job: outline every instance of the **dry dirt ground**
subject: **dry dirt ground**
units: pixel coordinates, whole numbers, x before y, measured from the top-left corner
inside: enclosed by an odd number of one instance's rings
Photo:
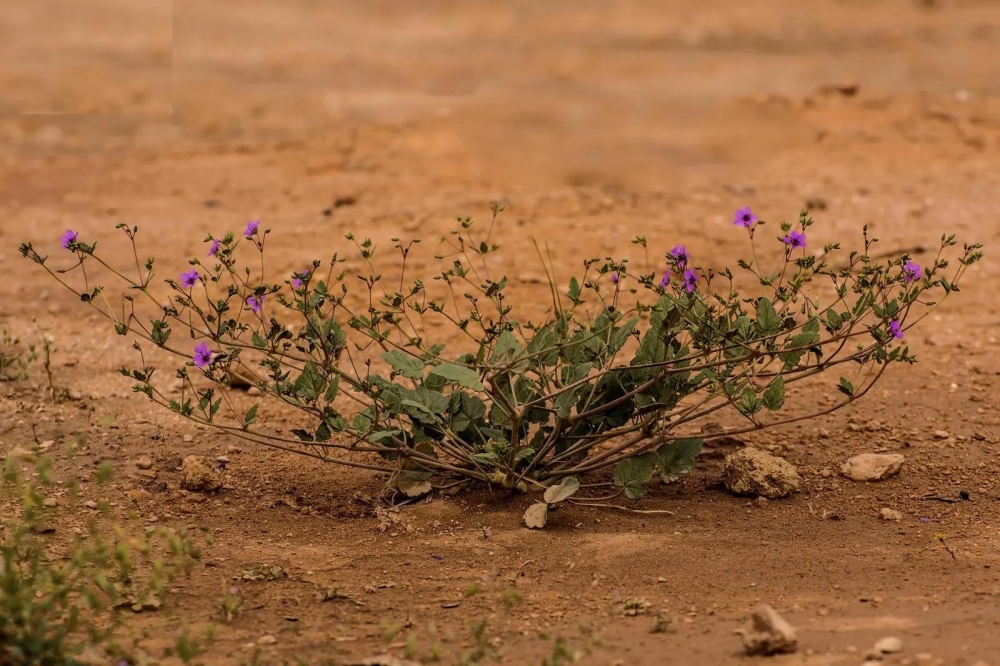
[[[443,664],[472,652],[475,622],[486,616],[485,638],[509,664],[540,664],[560,638],[588,664],[859,664],[876,638],[898,635],[905,648],[884,663],[1000,664],[1000,459],[997,265],[991,252],[1000,237],[1000,6],[991,0],[676,0],[420,3],[265,0],[254,2],[5,0],[0,6],[0,327],[28,339],[43,325],[54,339],[54,383],[77,398],[51,403],[38,365],[28,381],[0,385],[0,434],[4,449],[54,439],[56,479],[85,481],[78,503],[53,490],[62,505],[54,540],[83,522],[87,500],[107,499],[122,524],[205,525],[215,540],[191,578],[178,580],[169,608],[129,620],[155,662],[177,663],[163,652],[181,626],[215,629],[204,664],[343,664],[386,651],[402,658],[411,634],[421,659],[440,641]],[[710,456],[678,485],[655,487],[640,508],[674,510],[676,515],[642,515],[575,506],[558,511],[545,531],[527,531],[519,519],[529,499],[471,491],[402,507],[381,523],[365,498],[377,498],[385,478],[247,446],[230,456],[228,489],[209,497],[179,491],[177,465],[188,454],[222,455],[239,441],[190,426],[135,396],[115,368],[133,360],[126,341],[16,253],[21,240],[57,256],[59,235],[70,227],[125,260],[116,222],[139,225],[146,247],[171,274],[204,249],[203,238],[260,217],[270,229],[269,265],[283,273],[345,247],[344,233],[357,230],[387,248],[392,237],[424,237],[426,257],[457,215],[486,216],[492,201],[505,201],[500,270],[511,277],[513,296],[528,303],[544,290],[531,239],[548,241],[563,276],[588,256],[640,257],[630,239],[644,233],[656,257],[680,241],[702,260],[732,265],[747,245],[730,223],[733,209],[748,204],[767,219],[793,218],[808,202],[819,223],[811,239],[856,246],[867,224],[887,251],[934,245],[944,231],[987,244],[987,258],[971,272],[964,288],[907,338],[920,363],[893,370],[870,397],[832,416],[743,439],[795,462],[803,476],[803,493],[763,504],[732,497],[719,488],[720,460]],[[799,629],[802,651],[758,662],[742,657],[734,631],[758,602],[771,604]],[[905,454],[901,475],[873,485],[850,482],[835,473],[849,455],[877,450]],[[246,601],[228,625],[220,610],[223,592],[249,565],[280,565],[288,577],[238,583]],[[117,468],[112,486],[90,483],[101,460]],[[673,618],[674,633],[650,633],[660,611]],[[648,612],[625,616],[628,599],[648,600]],[[345,598],[320,602],[315,586],[339,589]],[[138,475],[140,456],[150,456],[155,474]],[[138,506],[125,494],[140,487],[151,492]],[[879,518],[884,506],[903,513],[900,523]],[[281,428],[282,412],[270,410],[267,423]]]

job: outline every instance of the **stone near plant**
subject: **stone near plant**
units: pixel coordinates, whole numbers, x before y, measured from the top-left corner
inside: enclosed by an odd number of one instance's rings
[[[732,493],[738,495],[776,499],[786,497],[800,489],[800,479],[797,469],[786,460],[755,448],[748,447],[729,455],[725,460],[724,475],[724,486]]]

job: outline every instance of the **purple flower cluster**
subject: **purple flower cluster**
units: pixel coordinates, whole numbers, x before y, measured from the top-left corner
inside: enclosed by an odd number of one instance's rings
[[[199,345],[195,347],[193,358],[194,363],[198,369],[202,370],[211,365],[214,353],[213,351],[209,349],[206,342],[202,341]]]
[[[70,249],[71,245],[77,242],[79,234],[75,231],[67,229],[65,233],[61,238],[61,244],[64,249]]]
[[[689,294],[695,292],[695,286],[698,280],[698,277],[696,273],[692,268],[684,271],[682,278],[682,286]]]
[[[903,276],[904,282],[908,285],[920,279],[922,272],[922,267],[918,264],[912,261],[908,261],[903,267]]]
[[[668,254],[668,258],[676,262],[678,272],[683,272],[687,267],[690,257],[684,245],[676,245]]]
[[[780,240],[791,248],[806,248],[806,238],[803,232],[797,230],[793,230],[787,235]]]
[[[183,287],[188,288],[194,287],[200,279],[200,274],[194,269],[181,274],[180,277],[181,283]]]
[[[754,214],[749,206],[747,206],[736,211],[734,217],[734,225],[750,229],[759,221],[759,217]]]
[[[297,290],[302,289],[304,284],[304,280],[308,280],[312,272],[307,269],[293,274],[293,278],[291,282],[292,287]]]

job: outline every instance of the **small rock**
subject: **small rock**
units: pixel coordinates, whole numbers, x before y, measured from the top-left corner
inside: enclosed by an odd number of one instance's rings
[[[874,646],[877,651],[883,654],[892,654],[901,652],[903,649],[903,641],[899,638],[895,636],[887,636],[877,641]]]
[[[883,520],[901,521],[903,515],[898,511],[887,507],[881,509],[880,514]]]
[[[795,652],[798,648],[796,630],[772,608],[766,604],[755,609],[747,626],[734,632],[742,637],[745,652],[748,656],[786,654]]]
[[[137,468],[141,470],[148,470],[152,468],[153,464],[152,459],[148,456],[140,456],[135,463]]]
[[[950,433],[944,430],[935,430],[933,433],[933,437],[936,439],[940,439],[942,440],[950,438]]]
[[[751,447],[747,447],[726,457],[724,472],[724,485],[732,493],[738,495],[760,496],[772,499],[785,497],[799,490],[800,479],[796,468],[789,462],[781,458]]]
[[[95,501],[91,500],[84,502],[84,506],[89,509],[94,510],[98,509],[98,505]]]
[[[240,447],[233,445],[229,445],[226,449],[226,454],[237,454],[242,452],[242,449]]]
[[[216,462],[219,463],[228,464],[230,461],[229,457],[224,455],[221,455],[216,457]]]
[[[5,457],[5,460],[21,460],[30,463],[35,462],[37,459],[36,455],[31,451],[19,446],[16,446],[9,451],[8,451]]]
[[[262,394],[261,390],[255,386],[251,386],[246,390],[247,396],[258,396]]]
[[[841,466],[841,474],[855,481],[879,481],[891,477],[899,472],[905,459],[902,454],[860,454],[849,459]]]
[[[48,497],[43,500],[43,506],[50,508],[58,506],[58,500],[54,497]]]
[[[183,442],[188,443],[190,443],[194,441],[194,440],[193,436],[189,434],[184,434],[182,440],[183,438]]]
[[[70,390],[68,396],[72,401],[81,401],[84,397],[83,393],[77,390]]]
[[[53,440],[47,440],[40,443],[39,446],[42,450],[47,450],[51,448],[55,443],[55,441]]]
[[[222,480],[211,465],[207,463],[204,457],[192,455],[184,459],[181,468],[181,476],[180,487],[186,490],[198,492],[211,492],[216,491],[223,486]]]
[[[277,643],[277,638],[273,635],[268,634],[261,637],[258,641],[258,645],[272,645]]]

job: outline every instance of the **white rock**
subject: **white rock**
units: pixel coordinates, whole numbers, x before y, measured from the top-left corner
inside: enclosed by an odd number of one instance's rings
[[[277,638],[273,635],[268,634],[261,637],[258,641],[258,645],[272,645],[277,643]]]
[[[748,656],[784,654],[795,652],[798,648],[796,630],[772,608],[766,604],[755,609],[747,626],[735,632],[742,637],[745,652]]]
[[[849,459],[841,466],[841,473],[848,478],[857,481],[880,481],[899,473],[905,458],[900,454],[860,454]]]
[[[877,641],[874,646],[877,651],[883,654],[889,654],[898,653],[903,650],[903,641],[899,638],[895,636],[887,636]]]
[[[898,511],[887,507],[881,509],[880,514],[883,520],[900,521],[902,518],[902,514]]]
[[[724,484],[729,491],[737,495],[759,496],[774,499],[785,497],[800,489],[800,477],[795,467],[784,459],[751,447],[748,447],[733,453],[726,457],[724,471]]]

